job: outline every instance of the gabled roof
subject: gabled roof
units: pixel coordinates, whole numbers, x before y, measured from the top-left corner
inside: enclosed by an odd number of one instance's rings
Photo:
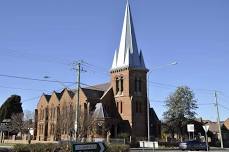
[[[117,69],[129,67],[134,68],[146,69],[142,53],[141,50],[139,54],[139,52],[136,40],[134,28],[132,19],[130,7],[128,1],[127,3],[125,13],[121,37],[119,48],[116,50],[114,55],[113,62],[111,69],[111,71]]]
[[[218,123],[217,122],[213,122],[209,120],[203,120],[201,121],[205,124],[208,124],[209,126],[209,131],[213,132],[214,133],[218,133],[219,132]]]
[[[68,90],[67,88],[68,93],[71,98],[73,98],[75,94],[76,93],[71,90]]]
[[[95,90],[104,91],[108,90],[111,84],[109,83],[111,82],[106,82],[108,83],[99,84],[87,87],[86,88],[86,89],[90,89]]]
[[[51,97],[51,95],[44,94],[43,95],[46,99],[48,103]]]
[[[154,121],[159,121],[158,115],[157,117],[155,110],[154,109],[154,108],[151,107],[150,110],[150,116],[153,116],[149,119],[152,119]]]
[[[96,90],[89,89],[85,88],[81,88],[87,98],[99,98],[103,95],[104,91]]]
[[[64,92],[64,90],[59,93],[55,91],[52,93],[55,93],[59,101],[60,101],[61,98]]]
[[[224,121],[224,125],[228,131],[229,129],[229,118]]]

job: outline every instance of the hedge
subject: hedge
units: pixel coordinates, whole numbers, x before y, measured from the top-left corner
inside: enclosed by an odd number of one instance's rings
[[[70,144],[69,146],[66,144],[50,144],[39,143],[35,144],[18,144],[14,145],[14,151],[17,152],[71,152],[71,148],[72,148]]]
[[[14,151],[17,152],[72,152],[72,145],[68,144],[52,144],[38,143],[36,144],[18,144],[14,145]],[[105,152],[129,152],[129,145],[117,144],[108,144],[107,147],[107,151]]]

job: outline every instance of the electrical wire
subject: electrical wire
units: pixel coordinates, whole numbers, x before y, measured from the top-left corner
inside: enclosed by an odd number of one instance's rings
[[[218,104],[219,106],[227,110],[229,110],[229,107],[226,106],[221,104]]]
[[[0,88],[11,89],[21,90],[30,91],[47,91],[45,90],[33,89],[27,88],[13,87],[6,86],[0,85]]]

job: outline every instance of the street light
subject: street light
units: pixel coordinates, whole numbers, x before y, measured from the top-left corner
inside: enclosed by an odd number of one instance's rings
[[[58,83],[65,88],[68,88],[68,86],[67,86],[62,82],[57,80],[53,80],[57,83]],[[50,79],[51,77],[46,75],[42,77],[45,79]]]
[[[179,62],[176,61],[172,62],[168,64],[159,66],[149,71],[151,72],[148,72],[147,79],[147,121],[148,135],[148,141],[150,141],[150,121],[149,116],[150,118],[149,113],[150,106],[149,95],[149,77],[152,72],[153,71],[157,69],[158,69],[169,66],[177,65],[178,63]]]

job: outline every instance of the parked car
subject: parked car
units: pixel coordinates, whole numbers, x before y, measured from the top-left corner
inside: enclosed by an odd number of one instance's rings
[[[196,140],[192,140],[192,141],[181,142],[179,145],[179,149],[184,150],[182,151],[187,150],[206,150],[207,152],[207,147],[209,151],[209,145],[208,148],[205,142],[201,142]]]

